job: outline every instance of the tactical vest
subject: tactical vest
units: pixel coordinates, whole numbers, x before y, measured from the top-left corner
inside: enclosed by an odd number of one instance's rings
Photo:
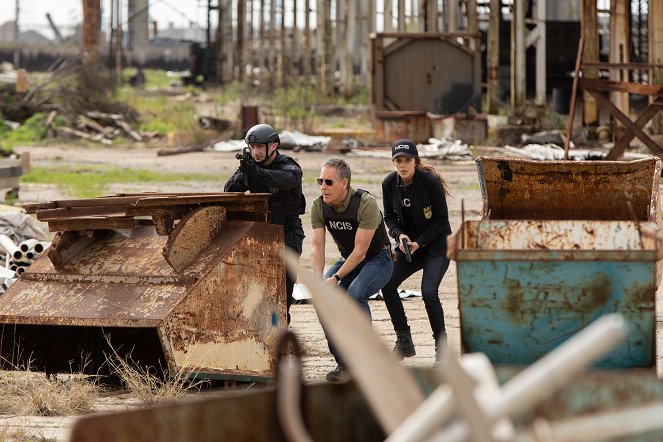
[[[357,216],[362,194],[368,192],[358,189],[352,197],[346,210],[342,213],[338,213],[328,204],[322,202],[324,223],[338,247],[343,258],[347,258],[353,250],[355,245],[355,237],[359,224]],[[366,258],[370,258],[389,247],[390,243],[381,215],[380,224],[373,237],[366,253]]]
[[[268,204],[271,215],[271,224],[286,225],[291,222],[298,219],[300,214],[304,214],[306,205],[305,198],[302,192],[301,184],[296,187],[288,191],[279,190],[278,192],[272,193],[268,200]],[[284,165],[292,164],[301,169],[301,167],[293,158],[278,154],[270,166],[273,170],[282,170]],[[261,185],[254,190],[252,185],[250,189],[253,192],[261,192],[270,193],[269,187]]]

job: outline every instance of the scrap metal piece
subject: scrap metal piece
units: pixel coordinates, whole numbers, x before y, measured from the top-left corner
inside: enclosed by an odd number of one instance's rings
[[[218,206],[210,206],[201,208],[190,213],[179,222],[177,226],[171,233],[163,250],[163,256],[174,269],[179,273],[181,272],[196,259],[203,249],[207,247],[223,228],[226,220],[226,208]]]

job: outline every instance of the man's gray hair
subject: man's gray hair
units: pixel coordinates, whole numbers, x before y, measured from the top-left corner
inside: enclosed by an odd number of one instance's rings
[[[347,178],[349,187],[351,179],[351,170],[349,165],[343,158],[333,157],[326,160],[323,164],[321,168],[327,167],[327,166],[336,168],[336,177],[340,180]]]

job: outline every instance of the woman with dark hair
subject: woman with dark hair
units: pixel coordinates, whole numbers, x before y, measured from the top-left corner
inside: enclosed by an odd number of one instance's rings
[[[400,359],[416,355],[416,353],[407,319],[398,290],[399,285],[417,271],[423,270],[421,288],[423,299],[435,342],[437,361],[440,340],[446,340],[446,332],[443,311],[439,296],[438,289],[449,264],[446,254],[447,247],[446,240],[451,231],[448,215],[446,197],[451,195],[443,177],[433,166],[422,163],[415,144],[411,140],[403,139],[395,142],[392,146],[392,161],[396,170],[385,177],[382,184],[384,212],[384,217],[389,235],[397,241],[396,259],[392,275],[388,283],[381,289],[397,338],[394,351]]]

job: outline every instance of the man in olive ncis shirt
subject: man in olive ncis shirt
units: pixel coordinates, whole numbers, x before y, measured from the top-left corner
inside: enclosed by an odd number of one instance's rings
[[[370,296],[378,292],[389,280],[393,267],[389,249],[390,243],[377,202],[374,197],[362,189],[356,190],[351,187],[351,171],[349,165],[341,158],[329,158],[322,166],[318,183],[321,188],[321,196],[314,201],[311,209],[312,237],[312,248],[311,257],[314,274],[324,278],[328,283],[342,286],[365,312],[370,320],[371,316],[368,300]],[[326,375],[328,381],[342,381],[348,373],[344,360],[327,336],[330,351],[337,363],[337,367]],[[340,258],[324,272],[326,230],[330,233],[341,254]]]

